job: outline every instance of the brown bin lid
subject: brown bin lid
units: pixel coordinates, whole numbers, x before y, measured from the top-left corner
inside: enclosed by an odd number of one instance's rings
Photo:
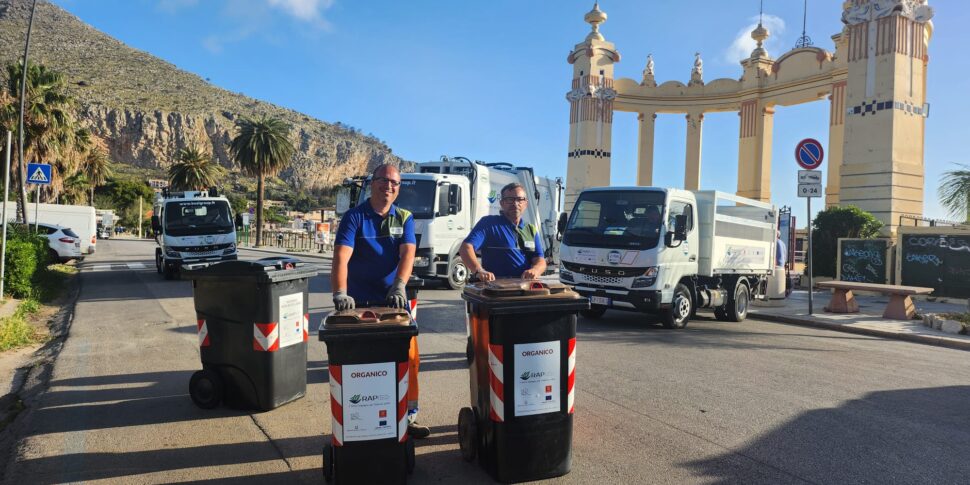
[[[373,324],[380,325],[397,325],[406,326],[410,324],[410,315],[404,310],[396,308],[382,307],[372,307],[368,308],[360,308],[331,313],[326,319],[325,326],[353,326]]]
[[[567,286],[557,282],[537,280],[524,280],[517,278],[510,278],[506,279],[499,279],[489,282],[478,282],[465,285],[464,293],[487,299],[504,299],[513,298],[517,299],[540,298],[579,298],[579,295]]]

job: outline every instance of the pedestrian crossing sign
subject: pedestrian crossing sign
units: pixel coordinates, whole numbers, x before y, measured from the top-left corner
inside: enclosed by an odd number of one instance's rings
[[[27,167],[27,182],[31,184],[48,185],[51,183],[51,165],[39,163],[29,163]]]

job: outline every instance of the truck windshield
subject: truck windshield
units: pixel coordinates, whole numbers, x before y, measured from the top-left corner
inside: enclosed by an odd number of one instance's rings
[[[434,217],[434,211],[436,187],[436,182],[429,180],[412,180],[404,179],[401,183],[398,197],[394,203],[399,207],[403,208],[411,212],[416,219],[430,219]],[[366,201],[370,196],[370,186],[368,181],[367,187],[362,196],[361,201]]]
[[[234,228],[230,214],[229,204],[223,200],[214,200],[202,201],[190,200],[190,201],[168,202],[165,207],[164,224],[166,234],[172,236],[183,236],[217,234],[227,234],[232,232]]]
[[[582,194],[573,209],[566,228],[563,243],[573,246],[638,249],[651,249],[657,246],[660,236],[665,196],[664,192],[640,191],[590,191]]]

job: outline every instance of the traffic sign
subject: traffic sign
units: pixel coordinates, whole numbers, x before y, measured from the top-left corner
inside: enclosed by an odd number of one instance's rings
[[[44,185],[50,185],[52,177],[51,166],[52,165],[39,163],[28,163],[27,168],[27,182],[31,184]]]
[[[822,186],[820,182],[816,183],[799,183],[798,185],[797,196],[803,198],[808,198],[821,197],[822,190]]]
[[[806,138],[797,144],[795,152],[795,158],[798,164],[803,168],[809,170],[817,169],[821,165],[824,158],[824,151],[820,142],[811,138]]]
[[[821,183],[821,172],[816,170],[799,170],[798,173],[798,184],[813,183]]]

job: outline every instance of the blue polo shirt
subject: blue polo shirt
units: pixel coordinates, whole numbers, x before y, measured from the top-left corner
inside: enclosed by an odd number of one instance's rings
[[[536,249],[523,251],[520,247],[518,234],[512,222],[502,215],[489,215],[481,218],[464,241],[472,245],[476,251],[480,251],[482,255],[482,267],[487,271],[494,273],[496,277],[520,277],[523,272],[532,267],[531,259],[544,256],[539,232],[537,231],[533,242]],[[520,219],[519,229],[524,229],[526,224]]]
[[[416,244],[413,216],[408,215],[403,225],[403,231],[391,230],[385,226],[385,219],[374,211],[369,200],[346,212],[338,227],[335,239],[335,245],[347,246],[354,249],[348,265],[347,288],[348,294],[360,304],[368,302],[383,302],[389,289],[397,275],[397,267],[400,261],[400,245],[405,244]],[[396,205],[392,205],[386,218],[387,224],[396,216],[399,210]]]

